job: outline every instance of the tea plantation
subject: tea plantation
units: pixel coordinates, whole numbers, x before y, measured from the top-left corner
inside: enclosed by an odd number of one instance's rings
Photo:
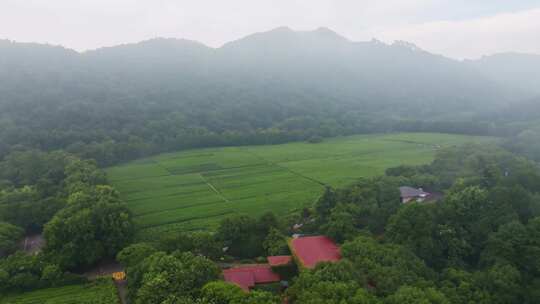
[[[222,218],[236,213],[257,216],[268,211],[283,215],[296,208],[309,205],[320,195],[326,185],[340,187],[352,183],[359,178],[383,174],[385,169],[402,164],[416,165],[430,162],[440,147],[463,144],[467,142],[492,141],[494,138],[424,133],[403,133],[395,134],[352,136],[328,139],[320,143],[294,143],[266,146],[231,147],[193,150],[164,154],[107,169],[108,176],[134,213],[140,237],[150,237],[163,231],[213,229]]]
[[[30,292],[22,293],[16,295],[3,297],[0,296],[0,304],[120,304],[116,288],[110,278],[105,278],[92,283],[81,285],[75,285],[43,289]]]

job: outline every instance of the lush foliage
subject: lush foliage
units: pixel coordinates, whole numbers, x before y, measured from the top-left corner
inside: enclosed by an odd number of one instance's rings
[[[10,253],[16,249],[18,243],[22,238],[24,231],[20,228],[11,224],[4,222],[0,222],[0,257],[4,256]]]
[[[77,159],[64,153],[57,152],[51,153],[45,153],[37,151],[29,151],[25,152],[16,152],[8,155],[0,164],[0,219],[23,228],[27,231],[40,231],[45,223],[59,210],[65,205],[65,194],[67,190],[64,182],[70,173],[66,169],[77,165]]]
[[[52,264],[40,255],[35,256],[27,255],[21,252],[17,252],[0,261],[0,292],[5,292],[31,290],[40,288],[84,282],[83,278],[64,272],[58,265]]]
[[[256,290],[249,293],[246,293],[237,286],[229,283],[219,282],[210,282],[203,287],[201,296],[199,300],[205,303],[220,304],[276,304],[280,303],[279,297],[270,293]]]
[[[200,296],[202,287],[207,283],[219,279],[220,269],[211,261],[203,257],[194,256],[193,254],[176,252],[172,254],[168,254],[163,252],[153,252],[141,247],[136,248],[132,247],[124,250],[130,250],[129,259],[121,258],[128,255],[124,251],[120,252],[119,256],[127,268],[128,282],[130,297],[135,303],[154,304],[165,303],[169,301],[173,301],[178,298],[192,298]],[[132,258],[135,256],[139,258]]]
[[[6,291],[28,290],[81,282],[81,278],[67,272],[80,270],[90,266],[104,257],[112,257],[129,242],[133,231],[130,212],[125,206],[114,189],[106,184],[105,175],[98,169],[93,161],[86,161],[62,152],[47,153],[35,151],[14,152],[0,162],[2,185],[0,192],[0,218],[5,221],[0,224],[1,248],[2,253],[11,253],[22,239],[24,233],[44,233],[45,249],[37,248],[37,255],[32,256],[19,252],[0,260],[0,290]]]
[[[267,236],[272,230],[275,234],[275,230],[278,226],[278,221],[274,214],[268,213],[261,217],[258,221],[253,218],[246,216],[239,216],[227,218],[222,221],[217,231],[216,236],[224,245],[228,247],[227,253],[233,256],[244,257],[254,257],[263,255],[265,245],[264,241]]]
[[[46,253],[50,258],[59,264],[69,268],[91,265],[103,257],[112,257],[129,242],[133,232],[133,227],[130,220],[130,213],[121,201],[117,192],[109,186],[95,186],[97,187],[72,193],[68,199],[68,205],[54,216],[52,220],[45,225],[44,235],[47,242]]]

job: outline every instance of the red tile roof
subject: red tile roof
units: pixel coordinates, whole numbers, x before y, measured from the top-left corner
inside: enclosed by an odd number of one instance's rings
[[[232,268],[223,270],[225,281],[233,283],[241,287],[244,291],[249,291],[249,288],[253,287],[257,284],[263,284],[268,283],[279,282],[280,278],[278,274],[274,273],[271,268],[269,264],[263,264],[259,265],[249,265]]]
[[[277,266],[281,266],[290,264],[292,261],[292,256],[288,255],[289,256],[268,256],[267,259],[269,264],[274,267]]]
[[[319,262],[333,262],[341,259],[340,249],[330,238],[323,236],[311,236],[309,237],[301,237],[290,240],[291,250],[301,265],[306,268],[314,268]]]
[[[246,291],[249,291],[249,288],[255,286],[254,277],[252,273],[247,271],[245,272],[229,272],[225,270],[224,275],[225,281],[236,284],[237,285],[241,288]]]

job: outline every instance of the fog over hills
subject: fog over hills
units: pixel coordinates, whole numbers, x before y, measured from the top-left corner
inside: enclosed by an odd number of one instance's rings
[[[362,132],[378,132],[387,130],[400,121],[461,121],[469,123],[477,115],[540,96],[538,81],[538,55],[505,54],[482,58],[477,61],[459,61],[432,54],[406,42],[387,44],[375,40],[364,42],[351,41],[326,28],[300,32],[281,27],[270,31],[253,34],[215,49],[194,41],[162,38],[79,53],[62,47],[6,41],[0,41],[0,122],[5,126],[0,135],[8,142],[28,131],[28,145],[41,147],[65,147],[76,143],[84,145],[110,140],[119,141],[154,138],[157,145],[173,149],[180,147],[186,132],[250,134],[254,132],[286,132],[288,140],[313,134],[332,135]],[[93,130],[82,139],[72,135],[74,130]],[[38,133],[52,131],[56,135],[52,138]]]
[[[290,89],[309,90],[316,94],[329,94],[329,101],[336,98],[344,102],[376,104],[381,106],[387,103],[417,103],[423,106],[443,101],[458,107],[492,105],[529,97],[540,92],[538,85],[540,60],[538,55],[504,54],[485,57],[477,61],[461,62],[426,52],[407,42],[396,42],[390,46],[376,40],[366,42],[353,42],[326,28],[303,32],[293,31],[285,26],[263,33],[257,33],[229,43],[218,49],[214,49],[194,41],[158,38],[138,43],[98,49],[80,54],[63,48],[34,44],[22,44],[4,41],[0,45],[3,61],[3,70],[12,77],[26,69],[32,69],[31,77],[36,77],[42,73],[54,73],[61,78],[67,73],[73,73],[73,77],[107,76],[111,80],[141,85],[140,81],[162,86],[206,85],[193,83],[199,81],[215,85],[220,84],[239,89],[256,89],[258,85],[268,86],[274,83],[280,87],[266,88],[275,91]],[[147,88],[148,83],[142,83],[142,88]],[[140,73],[152,73],[151,77]]]
[[[511,86],[515,88],[520,88],[526,91],[540,95],[540,55],[513,53],[502,53],[490,56],[486,56],[476,61],[466,61],[466,63],[471,64],[486,76],[501,85]]]

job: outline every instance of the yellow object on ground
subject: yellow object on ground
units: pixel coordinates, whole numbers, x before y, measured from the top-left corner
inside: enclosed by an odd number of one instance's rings
[[[126,276],[125,272],[121,271],[123,272],[114,272],[112,275],[112,276],[115,281],[120,281],[125,279],[126,277]]]

